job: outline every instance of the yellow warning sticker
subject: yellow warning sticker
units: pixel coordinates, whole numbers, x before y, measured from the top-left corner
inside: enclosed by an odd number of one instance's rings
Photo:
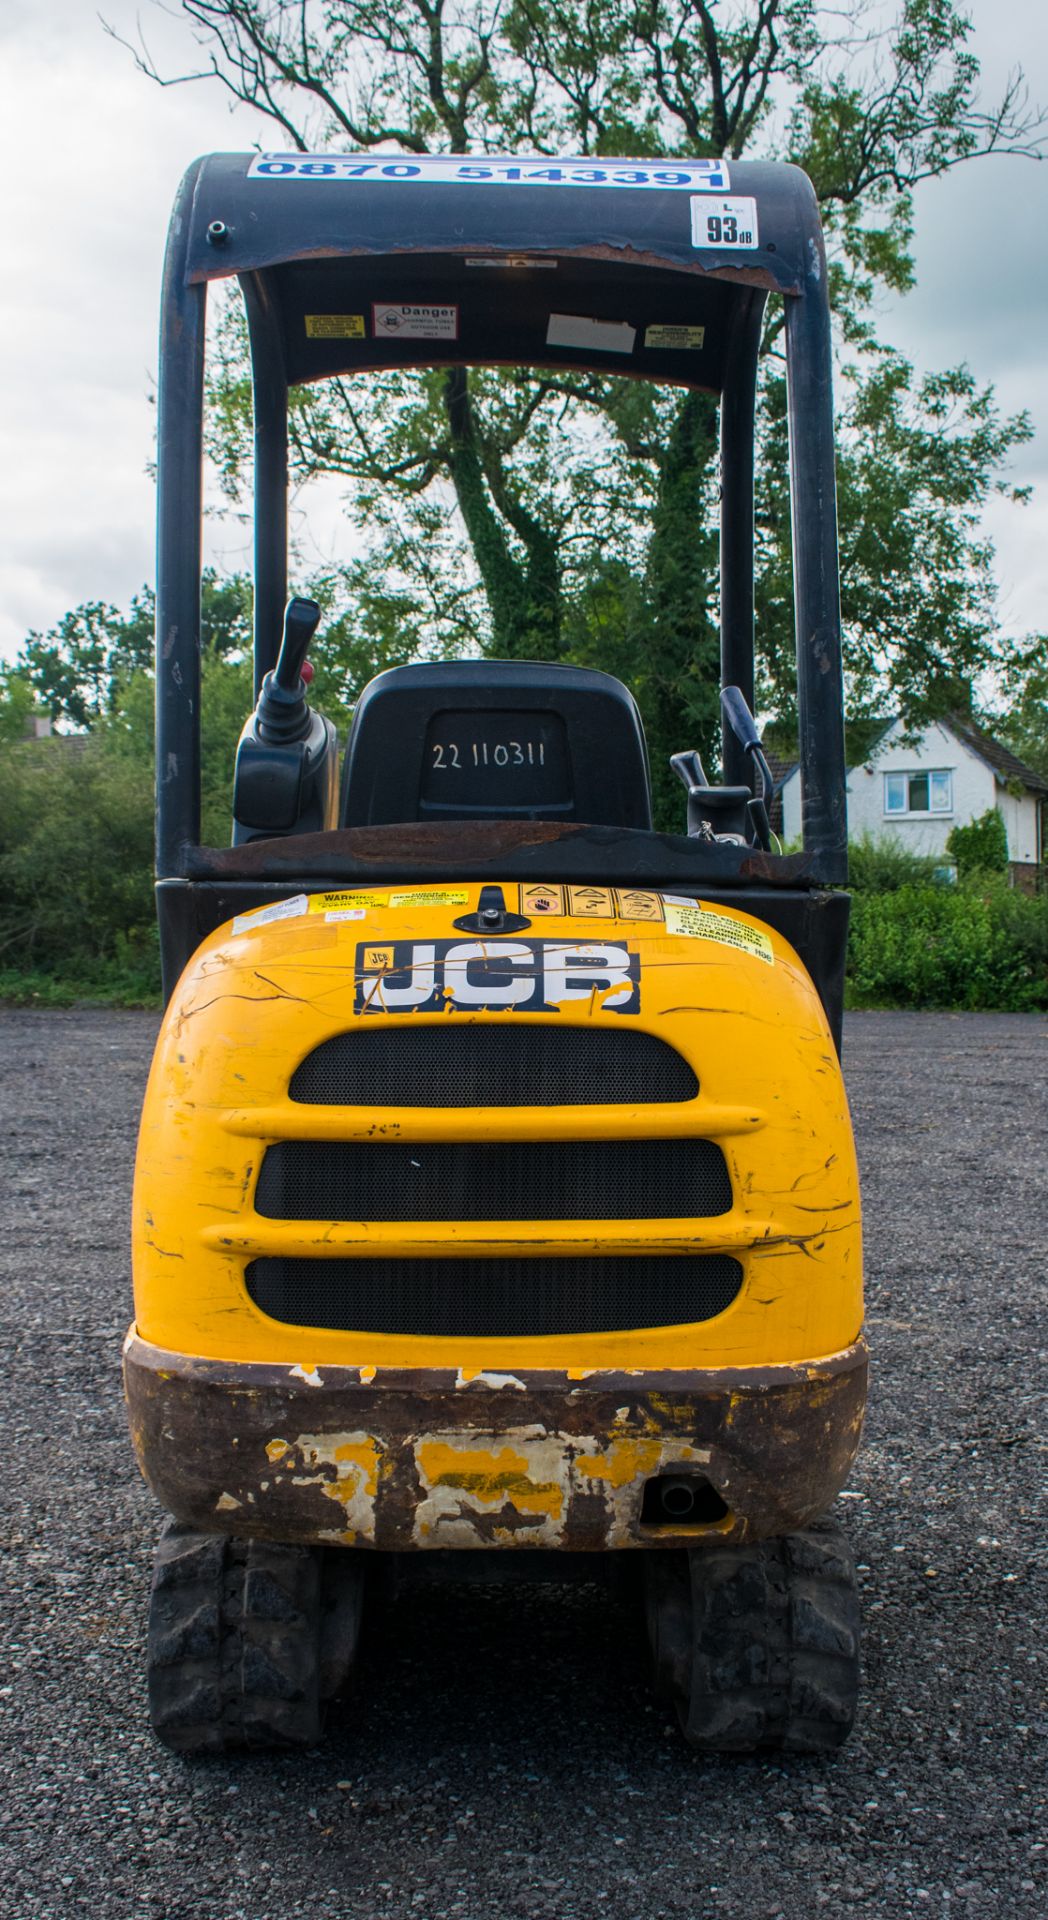
[[[311,895],[309,902],[309,913],[314,914],[329,914],[359,915],[370,909],[381,908],[389,905],[389,895],[385,892],[349,891],[339,891]]]
[[[662,324],[647,326],[644,336],[644,344],[646,348],[685,350],[694,350],[703,348],[705,330],[704,326],[677,324]]]
[[[405,907],[434,907],[467,905],[470,896],[466,889],[416,889],[411,891],[392,892],[389,896],[389,905],[394,908]]]
[[[374,947],[368,946],[363,949],[363,958],[364,966],[369,973],[378,973],[393,969],[394,963],[394,952],[392,947]]]
[[[364,891],[352,890],[312,895],[308,906],[311,913],[323,913],[327,917],[358,918],[371,909],[458,906],[469,904],[469,891],[465,888],[430,889],[419,888],[399,891]]]
[[[535,883],[528,885],[519,885],[519,911],[526,915],[563,915],[565,911],[565,888],[559,885],[549,885],[542,883]]]
[[[305,319],[305,329],[307,337],[313,339],[362,339],[366,337],[364,316],[357,314],[306,314]]]
[[[667,899],[665,903],[666,928],[669,933],[710,940],[748,954],[770,965],[774,966],[774,950],[769,936],[756,928],[694,903]]]
[[[615,898],[619,916],[624,919],[648,921],[663,921],[663,900],[659,894],[645,890],[633,889],[615,889]]]
[[[612,889],[588,885],[583,886],[569,886],[567,890],[570,915],[578,917],[595,917],[611,919],[615,917],[615,903]]]

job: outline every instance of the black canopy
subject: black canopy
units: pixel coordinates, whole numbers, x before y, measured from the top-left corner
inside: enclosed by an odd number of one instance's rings
[[[804,860],[780,863],[783,882],[841,880],[845,871],[844,767],[829,318],[823,243],[812,185],[797,168],[766,163],[287,153],[214,155],[197,161],[185,175],[173,213],[165,266],[159,417],[158,661],[158,869],[162,878],[190,874],[199,830],[199,611],[204,323],[207,282],[236,275],[245,294],[251,339],[255,428],[255,660],[258,679],[273,664],[287,585],[287,401],[289,384],[382,367],[480,363],[594,369],[695,385],[721,394],[721,614],[723,683],[737,684],[753,704],[753,399],[761,321],[769,292],[785,298],[801,766],[804,785]],[[723,743],[727,782],[748,781],[749,766],[731,735]],[[723,880],[731,850],[722,848],[716,865]]]
[[[721,389],[733,332],[753,303],[754,289],[799,294],[813,250],[820,257],[820,227],[811,185],[799,170],[758,163],[605,163],[479,158],[287,155],[215,155],[199,163],[192,182],[185,268],[190,283],[263,271],[272,293],[290,382],[360,369],[451,361],[592,367]]]

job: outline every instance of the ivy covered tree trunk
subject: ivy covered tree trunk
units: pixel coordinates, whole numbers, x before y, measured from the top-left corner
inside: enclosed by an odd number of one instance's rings
[[[562,593],[557,537],[522,503],[505,476],[501,463],[479,433],[466,368],[456,366],[447,372],[444,393],[450,432],[447,462],[459,506],[486,594],[493,624],[489,652],[494,658],[558,660],[562,649]],[[506,528],[515,534],[525,550],[522,559],[514,554]]]
[[[717,521],[718,407],[709,394],[690,391],[680,401],[661,461],[656,507],[643,584],[643,600],[637,636],[637,669],[631,680],[644,715],[650,754],[656,824],[666,831],[683,831],[685,795],[668,763],[671,752],[697,747],[711,778],[719,760],[720,649],[718,615],[718,532]]]

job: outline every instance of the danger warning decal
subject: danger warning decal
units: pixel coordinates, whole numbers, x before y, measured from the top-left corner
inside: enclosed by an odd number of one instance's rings
[[[555,1012],[570,1003],[590,1002],[596,1009],[631,1015],[640,1010],[640,963],[638,954],[623,943],[598,941],[579,943],[486,940],[360,943],[356,946],[355,1013],[387,1013],[508,1011]]]
[[[454,340],[458,339],[459,309],[457,305],[435,305],[374,303],[372,309],[374,338],[397,338],[403,340]]]

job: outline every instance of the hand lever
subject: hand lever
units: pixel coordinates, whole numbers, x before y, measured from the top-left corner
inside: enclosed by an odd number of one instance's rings
[[[315,601],[302,597],[292,597],[288,602],[285,611],[282,639],[273,676],[274,683],[285,693],[298,694],[306,654],[320,622],[321,610]]]
[[[291,597],[285,610],[282,639],[275,668],[265,676],[259,695],[256,711],[259,737],[268,742],[283,744],[306,739],[310,732],[312,720],[303,673],[306,662],[306,653],[321,618],[321,608],[309,598]]]
[[[754,718],[740,689],[734,686],[726,686],[721,690],[720,699],[725,715],[736,737],[749,753],[760,747],[760,739]]]
[[[670,765],[688,791],[695,787],[705,788],[709,784],[703,768],[699,754],[695,749],[674,754],[670,759]]]
[[[768,808],[773,792],[773,782],[770,769],[762,748],[756,722],[740,689],[735,686],[725,686],[721,691],[720,699],[724,713],[733,732],[759,771],[762,789],[761,796],[750,801],[748,808],[758,844],[765,850],[770,850],[770,829],[768,817]]]

